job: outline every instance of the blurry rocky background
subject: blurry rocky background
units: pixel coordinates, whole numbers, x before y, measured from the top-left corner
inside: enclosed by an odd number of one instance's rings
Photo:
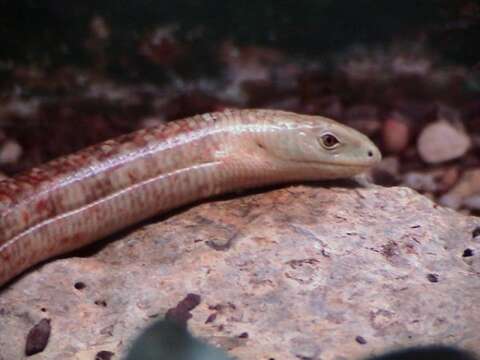
[[[474,214],[480,214],[480,32],[480,2],[471,0],[391,1],[358,0],[354,2],[345,0],[269,0],[245,2],[219,0],[135,1],[19,1],[2,1],[0,18],[0,173],[8,176],[55,157],[132,130],[199,113],[227,108],[262,107],[329,116],[359,129],[375,140],[385,155],[384,162],[371,174],[375,182],[384,185],[406,185],[430,196],[441,204]]]

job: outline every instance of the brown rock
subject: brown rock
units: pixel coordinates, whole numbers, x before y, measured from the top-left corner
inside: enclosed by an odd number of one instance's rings
[[[112,358],[115,354],[109,351],[99,351],[95,356],[95,360],[111,360]]]
[[[477,195],[480,195],[480,169],[472,169],[465,172],[460,179],[456,185],[446,194],[439,199],[440,204],[456,209],[460,208],[464,203],[468,199]]]
[[[155,318],[161,318],[171,309],[184,308],[188,327],[195,336],[224,349],[237,359],[292,359],[305,358],[340,359],[360,359],[392,348],[447,341],[459,347],[480,352],[480,309],[478,305],[480,261],[477,242],[472,241],[480,230],[480,219],[466,216],[438,206],[408,188],[324,188],[316,186],[294,186],[288,188],[202,204],[139,227],[122,238],[118,236],[88,257],[71,257],[48,262],[16,280],[0,293],[0,348],[5,359],[22,359],[24,339],[29,330],[47,314],[52,324],[50,342],[38,359],[93,359],[101,351],[108,351],[121,359],[134,337]],[[249,338],[239,337],[246,332]]]
[[[40,322],[33,326],[29,332],[26,340],[25,351],[25,355],[30,356],[42,352],[45,348],[47,346],[51,331],[50,319],[42,319]]]
[[[22,147],[16,142],[12,140],[9,140],[4,142],[4,143],[0,145],[0,164],[9,164],[14,163],[18,161],[22,154]]]
[[[470,147],[471,141],[469,137],[464,131],[457,128],[445,121],[441,120],[430,124],[425,127],[420,135],[417,143],[417,147],[419,154],[424,161],[428,163],[440,163],[458,158],[464,155]]]
[[[403,177],[403,184],[420,192],[429,192],[433,193],[444,192],[450,189],[456,182],[459,176],[457,168],[453,166],[446,168],[441,168],[419,172],[414,171],[406,173]]]
[[[442,171],[442,174],[440,182],[440,186],[439,190],[443,192],[448,190],[454,186],[458,180],[460,175],[458,167],[454,166],[452,166]]]
[[[107,23],[103,17],[97,15],[92,18],[90,24],[90,30],[91,32],[97,39],[102,40],[108,40],[110,37],[111,31]]]
[[[140,128],[149,128],[159,126],[165,123],[165,120],[158,116],[154,116],[156,117],[148,117],[141,120],[141,124]]]
[[[405,116],[398,112],[392,112],[386,120],[383,125],[382,133],[383,141],[385,148],[388,152],[395,153],[400,153],[404,151],[408,145],[410,140],[411,133],[410,126],[410,122]]]
[[[479,211],[480,209],[480,194],[476,194],[474,195],[473,195],[464,199],[463,203],[465,207],[471,210]]]
[[[407,172],[403,177],[403,184],[411,188],[421,192],[429,192],[433,193],[438,191],[438,183],[436,178],[436,174],[431,172]]]
[[[186,46],[179,41],[177,35],[177,27],[170,25],[158,27],[141,41],[139,48],[139,53],[153,63],[161,65],[173,65],[188,53]]]

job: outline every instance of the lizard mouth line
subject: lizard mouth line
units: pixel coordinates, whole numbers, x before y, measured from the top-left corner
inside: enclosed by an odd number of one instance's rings
[[[361,168],[368,168],[372,165],[370,164],[358,164],[338,163],[333,163],[327,162],[329,163],[322,163],[322,165],[334,166],[339,167],[344,167]]]
[[[343,167],[358,168],[362,168],[366,169],[371,167],[374,163],[343,163],[327,162],[307,161],[303,161],[304,164],[322,166],[340,167],[345,168]],[[293,161],[295,160],[291,160],[289,161]]]

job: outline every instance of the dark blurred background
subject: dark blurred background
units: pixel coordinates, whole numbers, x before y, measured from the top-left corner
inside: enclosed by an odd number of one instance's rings
[[[354,44],[387,44],[393,41],[420,41],[437,51],[445,60],[473,67],[478,64],[480,52],[478,41],[480,37],[480,3],[472,0],[388,1],[362,0],[353,1],[341,0],[269,0],[244,2],[213,0],[199,1],[195,0],[157,1],[153,0],[73,1],[50,0],[46,1],[20,0],[16,1],[2,1],[0,20],[0,39],[2,46],[0,54],[4,76],[8,74],[8,63],[35,65],[50,68],[67,64],[89,67],[98,65],[94,52],[92,35],[104,40],[103,49],[106,53],[106,65],[108,70],[119,75],[132,76],[132,65],[138,71],[148,64],[138,51],[139,41],[162,24],[172,24],[176,39],[194,53],[202,55],[201,59],[190,57],[188,62],[203,71],[216,60],[209,59],[219,43],[227,39],[239,45],[252,45],[272,47],[286,52],[321,58],[328,53],[341,51]],[[99,20],[105,25],[103,36]]]
[[[386,158],[371,175],[375,182],[384,185],[407,185],[447,205],[471,213],[480,213],[480,45],[480,2],[472,0],[388,1],[360,0],[269,0],[257,1],[183,0],[49,1],[0,1],[0,171],[9,176],[58,156],[123,133],[190,115],[233,107],[273,108],[332,117],[364,132],[378,144]]]

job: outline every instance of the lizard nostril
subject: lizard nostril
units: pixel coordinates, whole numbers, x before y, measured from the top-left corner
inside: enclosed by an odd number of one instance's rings
[[[368,156],[371,157],[373,156],[373,152],[372,151],[368,151]]]

